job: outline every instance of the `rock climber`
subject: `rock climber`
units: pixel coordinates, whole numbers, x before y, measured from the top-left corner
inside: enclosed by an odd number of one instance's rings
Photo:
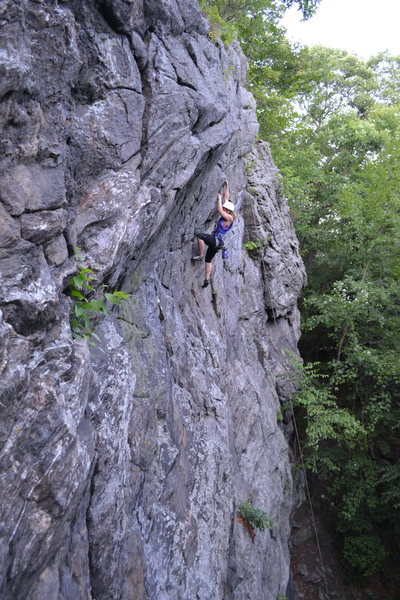
[[[224,196],[224,201],[222,204],[222,194],[218,192],[217,199],[217,209],[220,216],[218,220],[215,228],[212,234],[202,233],[198,234],[198,246],[199,254],[193,257],[193,261],[202,261],[205,257],[205,278],[202,287],[205,288],[209,285],[212,269],[211,261],[219,250],[223,249],[224,245],[224,235],[231,229],[236,218],[234,211],[235,206],[230,200],[230,193],[228,180],[224,182],[225,187]],[[204,251],[207,244],[207,252]]]

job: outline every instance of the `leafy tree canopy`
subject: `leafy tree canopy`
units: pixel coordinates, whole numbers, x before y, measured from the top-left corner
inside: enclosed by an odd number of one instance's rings
[[[366,62],[342,50],[320,47],[303,47],[289,43],[278,21],[287,7],[296,3],[306,19],[314,12],[319,2],[264,0],[203,0],[203,4],[218,12],[218,18],[229,24],[231,34],[237,36],[249,61],[249,87],[256,98],[261,138],[268,141],[282,174],[284,190],[289,201],[309,280],[302,302],[303,335],[300,346],[305,363],[302,382],[297,399],[298,413],[304,420],[303,430],[308,462],[325,494],[336,524],[343,556],[353,573],[365,578],[379,574],[383,582],[397,590],[400,583],[397,566],[400,554],[396,540],[400,530],[400,212],[400,58],[382,52]]]

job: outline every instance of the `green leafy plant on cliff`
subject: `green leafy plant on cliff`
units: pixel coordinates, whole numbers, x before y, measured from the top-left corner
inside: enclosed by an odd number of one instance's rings
[[[129,299],[129,295],[121,291],[107,292],[105,290],[107,286],[101,285],[96,289],[95,285],[98,280],[95,270],[86,266],[86,258],[85,254],[81,252],[80,248],[75,248],[75,260],[77,267],[77,273],[70,277],[67,286],[67,292],[72,300],[72,307],[70,321],[72,331],[74,338],[88,339],[92,338],[99,339],[93,330],[94,322],[98,315],[107,313],[107,302],[111,305],[118,305],[121,301]]]
[[[250,241],[243,243],[243,247],[247,250],[250,255],[254,254],[263,249],[267,244],[270,238],[270,236],[257,241]]]
[[[265,529],[269,529],[274,525],[272,518],[266,513],[259,508],[255,507],[248,503],[242,503],[238,506],[241,517],[247,520],[250,525],[255,529],[259,529],[260,531],[264,531]]]
[[[252,156],[247,154],[244,158],[244,165],[245,171],[248,176],[250,176],[254,173],[256,166],[256,161],[250,157]]]
[[[225,20],[220,14],[217,3],[207,0],[199,0],[199,3],[205,15],[208,19],[210,23],[210,28],[208,36],[215,44],[220,39],[227,46],[236,39],[237,33],[235,26]]]

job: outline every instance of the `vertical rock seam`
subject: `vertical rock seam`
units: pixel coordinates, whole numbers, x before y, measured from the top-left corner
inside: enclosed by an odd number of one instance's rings
[[[208,25],[195,2],[188,0],[4,0],[1,4],[0,157],[0,462],[1,466],[0,553],[0,598],[7,600],[272,600],[285,593],[289,575],[289,541],[292,486],[288,445],[280,422],[281,404],[293,391],[287,377],[299,335],[299,318],[296,302],[305,277],[286,203],[279,190],[279,179],[266,143],[254,143],[257,132],[254,100],[246,88],[246,61],[238,45],[226,48],[208,38]],[[129,293],[131,299],[96,319],[96,346],[72,336],[69,319],[72,301],[67,289],[68,278],[74,273],[76,248],[86,255],[87,266],[96,270],[97,284]],[[229,259],[215,258],[211,287],[202,290],[203,265],[190,262],[196,233],[211,230],[215,217],[216,193],[227,176],[239,214],[229,243]],[[262,508],[272,519],[272,527],[252,538],[237,518],[240,501]],[[243,249],[243,241],[258,242],[256,253]],[[252,167],[246,175],[245,159]]]

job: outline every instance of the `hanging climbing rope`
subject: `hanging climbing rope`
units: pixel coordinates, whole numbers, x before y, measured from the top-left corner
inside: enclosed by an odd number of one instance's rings
[[[291,398],[289,400],[292,414],[297,444],[299,452],[300,459],[300,463],[304,479],[307,499],[309,504],[312,524],[314,530],[321,567],[322,577],[327,598],[330,596],[326,575],[319,538],[316,522],[315,515],[312,504],[311,495],[307,478],[302,447],[301,445],[299,433],[293,405]]]

